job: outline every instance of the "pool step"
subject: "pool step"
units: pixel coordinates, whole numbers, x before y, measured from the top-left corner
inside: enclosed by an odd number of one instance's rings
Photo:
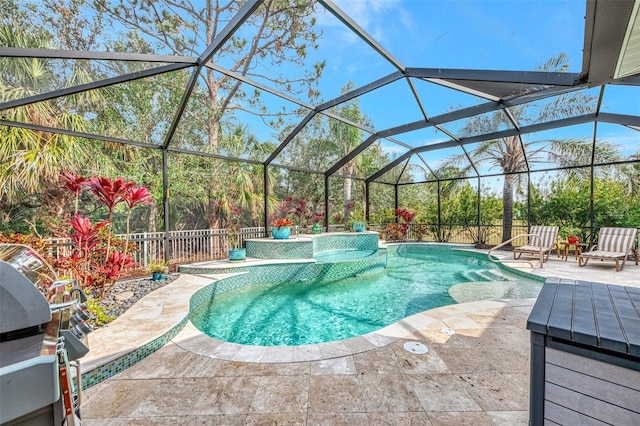
[[[482,269],[484,270],[465,271],[458,274],[462,277],[461,281],[473,282],[480,281],[503,281],[507,278],[499,272],[493,271],[494,270]]]

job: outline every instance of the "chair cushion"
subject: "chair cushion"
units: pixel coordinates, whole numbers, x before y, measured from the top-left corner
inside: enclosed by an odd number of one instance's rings
[[[634,228],[624,228],[604,227],[600,229],[598,241],[598,250],[609,252],[627,252],[631,247],[634,241],[637,230]]]
[[[529,233],[539,235],[542,243],[542,247],[546,250],[549,250],[553,248],[557,237],[558,230],[558,226],[532,226]],[[539,242],[538,239],[529,237],[529,243],[522,247],[537,247]]]
[[[581,257],[598,258],[604,258],[609,259],[622,258],[628,254],[624,252],[602,251],[600,250],[596,250],[594,251],[582,253]]]
[[[529,252],[533,252],[537,253],[541,251],[540,250],[538,246],[526,245],[525,245],[518,247],[514,248],[514,251]],[[552,248],[544,247],[543,248],[543,252],[549,251]]]

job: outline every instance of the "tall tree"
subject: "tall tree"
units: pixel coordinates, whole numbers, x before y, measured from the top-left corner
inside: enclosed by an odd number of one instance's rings
[[[307,66],[305,61],[308,49],[316,47],[317,34],[314,29],[315,0],[266,0],[231,39],[222,46],[212,62],[244,76],[249,77],[294,94],[301,93],[316,96],[315,86],[324,66],[323,62]],[[106,0],[93,0],[93,7],[97,11],[145,39],[154,53],[199,57],[220,31],[235,15],[245,2],[241,0],[219,2],[214,0],[198,1],[185,0],[153,2],[133,0],[110,1]],[[232,118],[235,111],[252,112],[263,117],[271,117],[273,127],[283,124],[277,113],[269,112],[261,100],[259,91],[245,91],[240,81],[206,67],[192,96],[190,104],[202,103],[201,113],[189,116],[190,128],[197,130],[189,134],[182,133],[175,144],[216,154],[227,154],[221,145],[222,135],[240,124]],[[219,200],[210,198],[208,215],[210,226],[219,226],[219,210],[215,207]],[[219,178],[212,186],[223,184],[226,171],[211,178]]]
[[[512,234],[514,191],[523,185],[526,174],[516,174],[527,169],[527,162],[544,161],[543,154],[547,154],[547,158],[559,162],[568,157],[569,153],[584,152],[585,141],[577,139],[569,140],[551,140],[522,142],[517,135],[481,142],[470,154],[475,163],[488,163],[493,167],[497,167],[504,175],[502,196],[503,200],[503,217],[502,242],[509,240]],[[564,117],[579,115],[595,111],[596,97],[580,92],[574,92],[557,97],[539,109],[528,103],[509,110],[513,117],[520,126],[538,122],[543,122]],[[474,135],[495,132],[506,126],[512,126],[509,117],[502,110],[488,116],[475,116],[467,121],[461,131],[462,136]],[[562,53],[538,67],[537,71],[563,72],[568,69],[568,57]],[[463,166],[463,171],[468,172],[472,167],[464,154],[450,158],[453,163]],[[546,144],[533,146],[545,141]]]
[[[89,158],[84,144],[72,137],[56,133],[36,131],[14,127],[0,126],[0,185],[3,189],[0,199],[0,208],[6,213],[14,209],[16,205],[35,207],[47,204],[50,211],[63,216],[64,212],[60,205],[63,198],[57,191],[58,172],[63,169],[76,169]],[[52,90],[58,87],[55,65],[49,60],[37,58],[12,58],[0,62],[0,102],[23,98]],[[41,102],[3,111],[3,115],[7,120],[81,131],[85,131],[87,127],[86,120],[73,106],[83,95],[79,95],[71,99]],[[0,27],[0,46],[32,48],[51,48],[51,40],[44,31],[31,32],[22,30],[7,22],[1,22]],[[72,75],[71,79],[83,80],[81,75]]]
[[[364,132],[358,128],[349,124],[336,120],[330,120],[329,125],[329,139],[334,145],[334,151],[339,154],[339,158],[347,154],[363,141],[363,136]],[[363,156],[361,155],[348,161],[342,168],[343,184],[344,216],[345,224],[349,222],[349,218],[353,205],[352,193],[353,177],[358,172],[362,172],[361,168]],[[335,107],[333,112],[343,118],[355,123],[372,126],[369,118],[361,111],[359,98],[355,98]],[[356,88],[354,82],[348,82],[341,90],[342,95]],[[361,177],[364,174],[359,173]]]

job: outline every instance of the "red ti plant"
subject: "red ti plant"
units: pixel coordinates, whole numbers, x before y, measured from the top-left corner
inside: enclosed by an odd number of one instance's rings
[[[325,213],[323,212],[324,213],[319,213],[313,214],[313,216],[312,218],[314,223],[319,224],[324,218],[325,217]]]
[[[128,192],[135,186],[135,182],[125,181],[124,178],[119,178],[113,181],[108,178],[102,177],[92,177],[89,181],[89,187],[91,192],[95,194],[98,198],[109,209],[109,220],[111,220],[113,211],[116,205],[126,200]]]
[[[392,223],[385,225],[383,230],[386,236],[387,240],[392,240],[397,241],[406,240],[409,228],[409,224],[413,221],[416,216],[416,213],[411,213],[408,209],[396,209],[395,212],[398,218],[403,220],[403,223]]]
[[[89,181],[89,187],[91,192],[96,195],[101,202],[109,209],[109,216],[108,220],[111,224],[115,206],[120,203],[125,201],[129,190],[136,185],[134,182],[128,182],[123,179],[125,178],[119,178],[113,181],[111,179],[103,177],[92,177]],[[107,244],[106,255],[108,258],[110,253],[111,234],[109,232]]]
[[[124,202],[127,204],[128,208],[126,223],[125,253],[126,255],[127,253],[130,230],[130,220],[132,209],[138,205],[151,204],[152,202],[151,194],[147,187],[135,187],[134,182],[128,182],[126,193],[124,196]]]
[[[74,172],[66,171],[62,171],[59,176],[60,180],[63,182],[63,187],[74,193],[75,199],[74,209],[74,213],[78,213],[78,209],[79,195],[82,187],[88,185],[88,180],[84,177],[80,176]]]
[[[128,187],[125,195],[123,200],[127,205],[129,210],[128,210],[126,226],[126,231],[127,237],[130,232],[130,220],[131,212],[133,208],[139,205],[151,204],[153,203],[151,195],[147,187],[135,187],[135,183],[134,185]]]
[[[97,267],[97,271],[103,275],[108,280],[115,281],[126,273],[125,269],[128,268],[137,266],[137,262],[133,262],[132,257],[114,250],[105,261],[104,264]]]
[[[86,254],[92,249],[93,249],[98,242],[98,237],[100,229],[101,229],[108,224],[107,220],[98,223],[94,225],[91,223],[90,219],[83,217],[76,213],[75,212],[73,218],[69,219],[69,223],[75,232],[72,232],[70,236],[72,243]]]
[[[276,213],[276,217],[286,217],[291,214],[294,210],[293,204],[294,202],[292,197],[289,197],[280,203],[277,209]]]
[[[136,266],[127,252],[128,241],[125,241],[123,251],[116,249],[121,243],[120,239],[113,243],[115,249],[111,250],[112,238],[111,226],[114,208],[117,204],[125,202],[129,208],[127,219],[127,236],[129,232],[129,224],[131,209],[138,205],[151,203],[150,193],[146,187],[136,187],[134,182],[126,181],[122,178],[112,181],[108,178],[94,177],[85,184],[77,175],[67,172],[60,176],[69,191],[79,191],[82,185],[88,185],[91,192],[97,196],[100,201],[106,205],[109,211],[109,218],[94,225],[90,220],[75,213],[69,222],[73,230],[68,234],[73,246],[71,254],[61,260],[60,264],[63,268],[71,270],[79,285],[83,287],[96,287],[101,286],[101,297],[104,293],[107,284],[116,280],[125,273],[125,269]]]
[[[306,219],[308,219],[308,209],[307,202],[301,199],[293,202],[293,213],[298,220],[298,223],[303,226],[306,225]]]
[[[69,236],[73,245],[71,253],[68,257],[61,259],[61,266],[66,269],[70,269],[81,287],[88,287],[98,283],[105,284],[101,281],[99,276],[94,276],[96,265],[100,263],[100,250],[99,245],[104,238],[100,232],[109,222],[106,220],[93,225],[90,220],[75,213],[73,218],[69,219],[69,223],[73,230]]]
[[[408,209],[396,209],[396,215],[397,217],[402,219],[407,223],[411,223],[414,219],[416,217],[416,213],[411,213]]]

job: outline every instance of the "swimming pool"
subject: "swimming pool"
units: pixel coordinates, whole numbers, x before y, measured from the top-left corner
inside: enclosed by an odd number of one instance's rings
[[[315,280],[280,283],[259,283],[219,293],[190,313],[190,321],[204,333],[220,340],[249,345],[270,346],[311,344],[339,340],[372,332],[416,313],[457,302],[449,295],[449,288],[454,284],[491,282],[516,283],[534,298],[542,283],[507,275],[498,266],[479,256],[460,251],[414,250],[410,247],[389,254],[386,269],[378,273],[338,280]]]

